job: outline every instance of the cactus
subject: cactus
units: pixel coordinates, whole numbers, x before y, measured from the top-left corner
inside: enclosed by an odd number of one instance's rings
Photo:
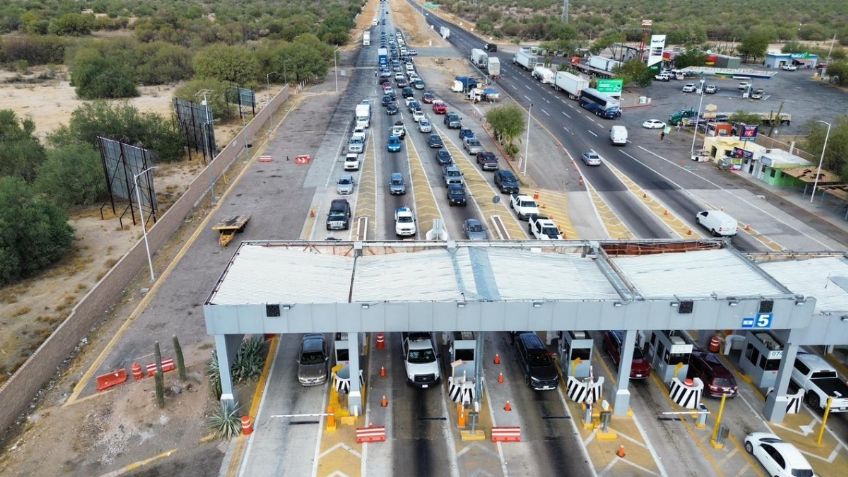
[[[186,381],[187,377],[183,354],[179,341],[176,335],[173,335],[172,337],[175,354],[175,357],[179,376],[182,381]]]
[[[164,375],[160,369],[155,375],[155,385],[157,404],[159,408],[165,408],[164,389]]]

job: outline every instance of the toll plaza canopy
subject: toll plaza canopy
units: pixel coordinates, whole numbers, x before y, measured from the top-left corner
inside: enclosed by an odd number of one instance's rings
[[[769,329],[801,329],[808,326],[817,300],[786,286],[756,263],[721,240],[675,241],[629,241],[388,242],[291,241],[241,242],[204,306],[204,313],[209,334],[399,331],[429,330],[438,331],[476,330],[483,331],[539,330],[672,329],[740,329],[761,313],[769,314]]]

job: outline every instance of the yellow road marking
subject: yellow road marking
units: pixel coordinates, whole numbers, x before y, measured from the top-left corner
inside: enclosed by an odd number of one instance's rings
[[[202,232],[206,230],[208,224],[233,189],[235,184],[239,183],[243,176],[252,164],[246,164],[232,183],[223,193],[216,204],[209,211],[206,216],[173,259],[159,276],[148,292],[134,309],[80,379],[63,407],[69,406],[75,402],[93,376],[112,350],[118,343],[129,328],[147,307],[162,285],[167,279]],[[291,105],[277,124],[270,131],[278,129],[288,116],[300,103],[302,99],[293,95]],[[272,136],[269,133],[260,146],[254,149],[254,153],[249,162],[254,163]]]
[[[376,175],[375,171],[376,167],[376,141],[373,133],[369,130],[370,139],[360,175],[359,183],[355,186],[359,188],[356,204],[356,217],[368,217],[367,236],[368,239],[374,239],[376,231]]]
[[[539,206],[542,213],[550,218],[555,222],[566,239],[573,240],[579,239],[577,232],[569,217],[567,206],[567,193],[546,189],[538,189],[539,199]]]
[[[607,231],[611,239],[626,240],[635,238],[635,236],[626,226],[617,215],[603,200],[600,195],[594,187],[587,183],[586,186],[592,201],[595,205],[599,217]]]
[[[411,180],[413,187],[413,198],[416,210],[418,235],[421,237],[432,227],[433,220],[438,219],[443,219],[431,187],[424,168],[423,163],[411,139],[407,143],[407,152],[409,159],[409,165]]]
[[[137,470],[142,467],[155,461],[169,457],[178,450],[175,448],[141,461],[134,462],[120,469],[102,475],[99,477],[115,477]]]

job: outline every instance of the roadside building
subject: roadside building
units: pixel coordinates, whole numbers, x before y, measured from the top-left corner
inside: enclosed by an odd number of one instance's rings
[[[773,51],[771,52],[767,52],[764,64],[766,68],[778,69],[782,66],[787,65],[793,65],[800,69],[815,69],[818,62],[818,56],[810,53],[785,53]]]

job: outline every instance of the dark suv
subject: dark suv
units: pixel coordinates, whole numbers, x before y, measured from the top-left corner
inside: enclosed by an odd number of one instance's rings
[[[349,229],[349,223],[351,215],[351,210],[349,202],[345,199],[334,199],[331,203],[327,219],[326,226],[327,230],[345,230]]]
[[[501,169],[495,172],[494,177],[494,182],[501,192],[507,194],[519,193],[519,184],[517,179],[511,171]]]
[[[493,171],[497,171],[499,167],[498,162],[498,158],[493,152],[484,151],[480,152],[476,155],[476,160],[483,170]]]
[[[458,205],[459,206],[467,206],[467,199],[464,185],[461,183],[450,183],[447,188],[447,197],[450,206]]]
[[[721,362],[715,354],[699,351],[695,351],[691,353],[688,369],[688,377],[692,378],[697,377],[703,381],[705,389],[705,394],[711,397],[720,397],[725,394],[729,397],[735,397],[737,393],[737,385],[735,379],[732,374]]]
[[[444,124],[450,129],[462,129],[462,124],[461,119],[458,114],[452,112],[448,112],[444,119]]]
[[[515,345],[517,349],[520,364],[525,374],[525,382],[531,389],[538,390],[552,390],[558,388],[559,375],[553,362],[542,340],[534,332],[523,332],[515,336]]]
[[[624,331],[607,331],[604,335],[603,345],[605,350],[609,355],[616,366],[618,366],[621,358],[621,349],[624,338]],[[630,372],[630,379],[645,379],[650,376],[651,368],[650,362],[645,358],[640,348],[634,345],[633,355]]]

